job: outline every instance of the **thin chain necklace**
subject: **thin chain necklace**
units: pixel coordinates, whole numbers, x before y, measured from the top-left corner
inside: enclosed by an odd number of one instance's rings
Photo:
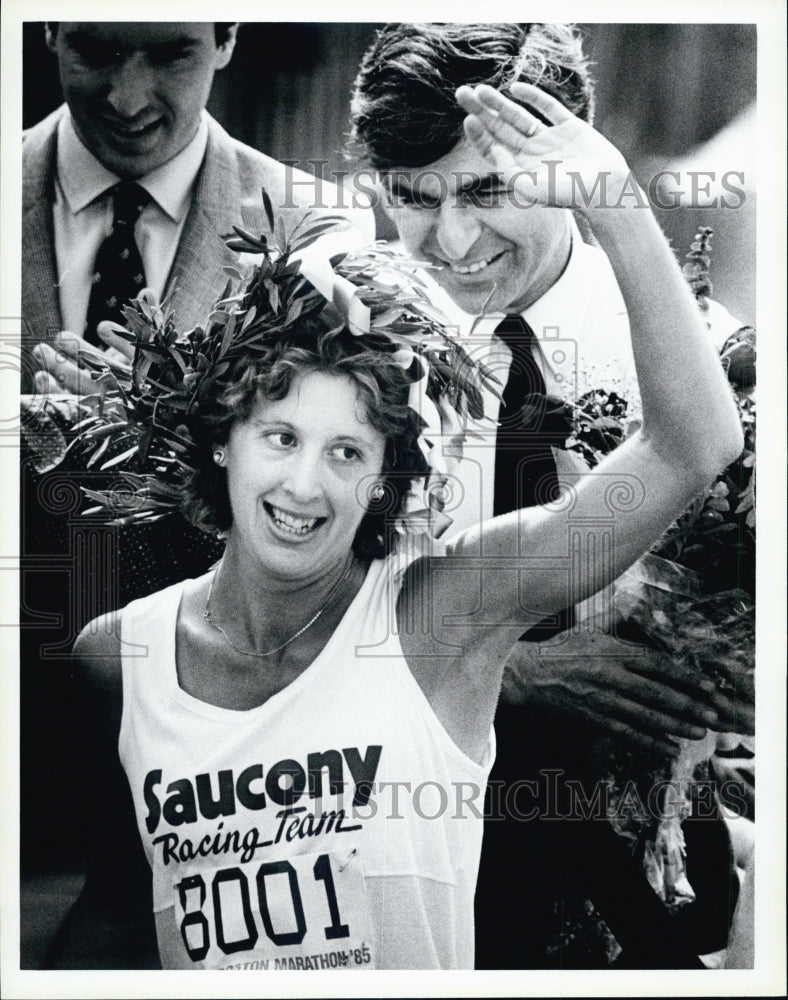
[[[222,563],[215,570],[210,584],[203,616],[204,620],[211,626],[220,633],[229,646],[236,652],[242,655],[260,658],[266,658],[283,649],[294,641],[311,627],[329,607],[337,592],[349,577],[353,568],[354,560],[351,553],[348,568],[340,579],[333,585],[325,602],[309,621],[292,636],[283,643],[275,648],[265,652],[241,649],[233,643],[222,626],[214,621],[211,613],[210,606],[214,586]]]

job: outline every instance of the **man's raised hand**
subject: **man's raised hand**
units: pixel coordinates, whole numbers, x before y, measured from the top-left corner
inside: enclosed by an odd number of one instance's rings
[[[752,732],[752,706],[732,699],[716,690],[714,683],[710,678],[689,677],[663,653],[643,647],[628,651],[614,635],[597,632],[574,639],[578,655],[552,655],[549,648],[539,652],[539,644],[523,642],[517,644],[507,660],[501,695],[503,703],[528,705],[593,725],[603,734],[619,738],[630,745],[648,751],[675,755],[678,750],[675,738],[702,739],[708,730]]]
[[[469,114],[463,125],[467,138],[504,178],[524,207],[532,203],[585,210],[595,207],[594,196],[603,197],[606,205],[616,201],[632,182],[627,164],[620,152],[594,128],[574,115],[552,96],[530,84],[514,83],[510,89],[513,101],[489,85],[463,86],[456,91],[457,102]],[[525,102],[532,110],[516,101]],[[591,192],[590,200],[583,196]]]

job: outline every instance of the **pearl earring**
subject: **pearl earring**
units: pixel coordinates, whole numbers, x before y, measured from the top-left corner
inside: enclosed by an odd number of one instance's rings
[[[373,499],[379,501],[383,499],[385,492],[384,486],[381,484],[377,484],[372,491],[372,495]]]

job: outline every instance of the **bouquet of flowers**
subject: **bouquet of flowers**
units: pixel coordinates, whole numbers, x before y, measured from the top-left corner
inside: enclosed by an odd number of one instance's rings
[[[754,702],[755,481],[755,344],[753,328],[744,326],[727,339],[720,353],[735,395],[745,439],[744,451],[734,464],[719,475],[635,565],[616,582],[613,595],[617,635],[661,651],[694,682],[705,678],[749,706]],[[613,822],[618,832],[643,854],[644,870],[651,885],[672,911],[696,898],[686,875],[682,821],[691,813],[693,780],[708,777],[707,766],[718,737],[711,732],[701,741],[682,740],[676,760],[648,759],[625,751],[611,741],[600,741],[599,754],[612,795]],[[565,447],[581,454],[591,468],[640,424],[628,414],[628,402],[612,391],[587,392],[575,405],[565,406],[562,413],[570,428]],[[702,311],[708,310],[711,229],[698,232],[684,268]],[[648,790],[661,782],[670,793],[662,797],[656,815],[650,810],[620,808],[633,780],[641,793],[637,800],[647,802]]]
[[[616,582],[615,594],[618,628],[627,638],[666,653],[674,668],[684,673],[689,681],[712,680],[717,688],[750,705],[754,699],[754,598],[743,589],[718,590],[710,588],[710,578],[655,555],[646,555]],[[651,885],[672,911],[696,898],[686,875],[682,821],[692,813],[692,782],[709,777],[705,768],[716,747],[716,734],[709,732],[703,740],[681,740],[679,753],[674,761],[654,761],[639,778],[641,782],[662,782],[664,793],[657,801],[656,814],[648,810],[638,815],[613,808],[617,832],[643,847],[644,869]],[[612,754],[609,776],[615,794],[625,786],[629,763]]]

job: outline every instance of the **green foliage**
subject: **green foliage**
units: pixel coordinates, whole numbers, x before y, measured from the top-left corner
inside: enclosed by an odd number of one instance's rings
[[[736,462],[729,466],[666,532],[652,550],[656,554],[713,578],[719,590],[741,588],[753,596],[755,591],[755,406],[755,330],[745,325],[729,337],[721,349],[721,358],[733,390],[744,437],[744,449]],[[683,270],[703,311],[708,309],[707,296],[712,292],[709,277],[712,229],[702,228],[696,235]]]
[[[744,448],[740,457],[709,486],[667,530],[652,548],[651,552],[714,579],[717,589],[743,589],[753,596],[755,591],[755,361],[755,331],[746,325],[730,336],[721,348],[721,359],[732,387],[744,435]],[[581,454],[589,466],[593,467],[637,428],[638,423],[628,420],[628,403],[614,392],[599,389],[585,394],[576,404],[565,409],[571,428],[565,447]],[[704,228],[699,231],[687,256],[684,272],[703,311],[708,308],[707,297],[711,290],[709,275],[712,229]]]
[[[752,396],[737,395],[736,399],[745,439],[744,449],[739,459],[717,477],[707,490],[696,499],[685,512],[665,533],[651,551],[714,579],[720,588],[743,589],[753,596],[755,592],[755,402]]]
[[[84,513],[121,512],[128,521],[152,520],[178,509],[184,475],[199,466],[198,450],[190,429],[206,401],[216,396],[278,338],[294,334],[307,318],[319,318],[329,332],[347,327],[355,336],[370,336],[370,349],[402,350],[406,358],[423,360],[407,369],[414,383],[427,371],[426,394],[434,402],[444,398],[461,417],[467,413],[477,419],[483,415],[481,386],[495,381],[487,370],[469,356],[452,334],[443,316],[429,301],[419,265],[382,244],[329,259],[334,278],[333,298],[326,299],[308,279],[298,256],[345,219],[307,214],[289,234],[281,217],[275,219],[269,197],[263,192],[264,209],[275,237],[256,236],[236,227],[226,241],[231,250],[260,259],[245,276],[236,267],[227,267],[228,282],[203,324],[185,333],[178,332],[171,310],[146,290],[124,309],[125,328],[115,324],[115,333],[135,347],[131,369],[113,365],[99,356],[91,361],[97,404],[94,412],[79,424],[73,446],[88,455],[87,467],[120,472],[128,488],[122,492],[84,491],[98,506]],[[349,321],[351,303],[358,298],[363,329]],[[328,268],[327,249],[320,261]]]

